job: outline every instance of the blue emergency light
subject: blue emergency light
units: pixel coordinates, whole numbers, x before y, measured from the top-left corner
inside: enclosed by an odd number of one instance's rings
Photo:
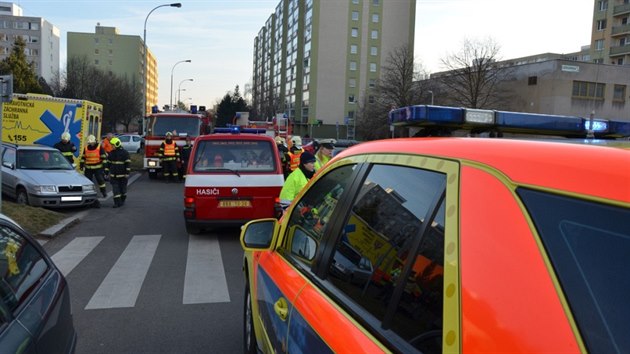
[[[584,119],[584,129],[587,131],[591,130],[596,133],[603,133],[608,131],[608,122],[607,120],[599,119],[593,119],[592,124],[590,119]]]
[[[392,110],[389,114],[389,123],[394,125],[401,124],[420,123],[443,124],[462,124],[464,120],[464,109],[462,108],[440,106],[422,105],[415,105]]]

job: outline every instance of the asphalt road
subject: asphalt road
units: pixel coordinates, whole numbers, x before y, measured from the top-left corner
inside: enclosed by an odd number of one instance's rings
[[[111,196],[103,203],[101,209],[90,209],[80,222],[44,244],[45,248],[66,275],[70,287],[75,326],[78,333],[77,353],[233,353],[242,351],[243,292],[242,259],[238,228],[227,228],[206,232],[200,235],[187,235],[183,219],[183,183],[168,183],[148,179],[147,175],[143,175],[129,187],[127,203],[121,208],[113,208]]]

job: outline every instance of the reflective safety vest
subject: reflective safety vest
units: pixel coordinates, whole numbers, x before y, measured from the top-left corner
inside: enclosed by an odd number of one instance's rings
[[[175,156],[176,154],[176,145],[175,141],[173,141],[169,144],[165,142],[164,143],[164,151],[163,155],[169,157]]]
[[[290,158],[289,165],[290,170],[293,171],[297,168],[298,168],[300,161],[300,157],[303,152],[303,150],[298,150],[300,151],[293,152],[289,152],[288,154]]]
[[[101,149],[99,144],[95,149],[91,150],[86,147],[84,150],[85,162],[86,165],[97,165],[102,163],[102,160],[100,154]]]

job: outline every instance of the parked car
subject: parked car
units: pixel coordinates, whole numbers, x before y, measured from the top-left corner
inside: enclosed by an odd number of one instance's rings
[[[12,220],[4,215],[0,214],[0,274],[2,278],[0,289],[0,353],[74,353],[77,339],[71,308],[69,289],[63,274],[55,265],[42,247],[31,236]]]
[[[137,134],[122,134],[117,136],[120,140],[124,149],[131,153],[140,153],[144,147],[144,138]]]
[[[242,228],[241,240],[244,250],[244,340],[246,352],[376,353],[380,352],[425,353],[460,352],[590,352],[595,353],[630,352],[629,324],[630,256],[630,150],[552,142],[473,138],[414,138],[363,142],[340,153],[311,179],[279,220],[271,218],[251,221]],[[374,270],[366,281],[358,284],[339,267],[340,260],[349,256],[350,245],[354,260],[366,257]]]
[[[17,203],[22,204],[55,208],[85,206],[93,204],[97,199],[97,192],[94,183],[78,172],[74,168],[57,149],[41,145],[18,145],[2,143],[2,193],[16,199]]]

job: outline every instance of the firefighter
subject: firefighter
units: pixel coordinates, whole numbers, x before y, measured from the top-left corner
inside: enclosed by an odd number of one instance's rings
[[[300,156],[304,151],[302,147],[302,142],[300,136],[295,136],[291,138],[291,146],[288,153],[289,159],[289,164],[288,162],[289,167],[287,173],[289,174],[296,170],[300,164]]]
[[[127,184],[128,178],[131,170],[130,167],[131,160],[128,152],[122,147],[122,143],[118,138],[114,137],[110,141],[114,149],[108,155],[108,166],[106,170],[109,175],[109,180],[113,190],[113,196],[114,204],[113,208],[117,208],[123,206],[126,200]]]
[[[69,132],[65,131],[61,136],[61,141],[60,141],[54,145],[54,148],[58,149],[67,160],[72,164],[74,163],[74,155],[77,150],[76,146],[71,141],[71,136]]]
[[[106,153],[109,154],[113,149],[113,145],[112,147],[110,140],[115,136],[111,133],[107,133],[106,137],[103,139],[102,144],[103,147]]]
[[[173,135],[171,132],[167,132],[165,137],[165,141],[161,144],[157,155],[161,157],[161,162],[163,173],[164,178],[168,181],[172,180],[177,181],[178,177],[178,173],[177,164],[180,160],[180,154],[179,149],[176,143],[173,139]]]
[[[275,140],[276,144],[279,154],[284,175],[285,180],[288,176],[288,165],[289,157],[288,153],[289,151],[286,145],[286,141],[283,137],[279,136],[276,136],[274,140]]]
[[[107,197],[105,177],[104,176],[104,169],[107,162],[107,155],[103,147],[99,143],[98,145],[94,135],[89,135],[87,138],[87,144],[80,158],[80,167],[81,171],[84,171],[84,175],[91,181],[95,178],[103,197]]]
[[[181,171],[182,179],[186,179],[187,167],[193,145],[192,144],[192,139],[190,136],[186,136],[186,143],[181,148],[181,156],[182,166]]]

